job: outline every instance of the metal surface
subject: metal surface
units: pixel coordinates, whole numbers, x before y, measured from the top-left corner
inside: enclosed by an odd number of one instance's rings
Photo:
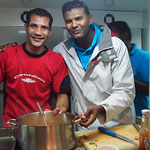
[[[137,145],[137,143],[128,138],[118,134],[114,132],[102,127],[98,127],[98,130],[102,132],[111,136],[116,137],[131,143],[135,145]]]
[[[14,150],[16,141],[15,133],[15,129],[13,128],[0,128],[0,150]]]
[[[48,126],[45,115],[38,101],[37,104],[37,105],[39,109],[41,114],[42,114],[43,118],[44,121],[46,126]]]
[[[0,90],[0,94],[4,94],[4,91],[2,90]]]
[[[119,134],[116,134],[115,137],[117,137],[121,139],[126,141],[135,145],[137,145],[137,143],[136,143],[130,139],[123,136]]]
[[[37,104],[37,105],[39,109],[41,114],[44,115],[44,113],[38,101]]]
[[[38,112],[27,114],[20,117],[16,119],[16,127],[18,127],[17,138],[18,143],[19,147],[23,150],[67,150],[71,149],[75,146],[76,140],[74,133],[74,125],[72,121],[73,120],[75,119],[74,115],[68,113],[61,115],[53,115],[53,113],[49,111],[45,111],[45,115],[48,125],[47,127],[43,122],[42,115]],[[11,124],[11,120],[9,120],[9,125]],[[14,125],[14,118],[13,120],[13,127]]]
[[[70,150],[86,150],[86,148],[77,140],[75,147],[72,149]]]
[[[136,124],[141,125],[142,119],[142,117],[136,116]]]

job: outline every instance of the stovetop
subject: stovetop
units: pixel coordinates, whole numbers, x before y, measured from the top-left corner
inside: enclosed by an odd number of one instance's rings
[[[76,146],[72,149],[70,150],[86,150],[81,143],[77,141]]]
[[[83,146],[79,141],[77,141],[75,147],[70,150],[86,150]],[[15,150],[22,150],[18,145],[16,142],[16,145]]]

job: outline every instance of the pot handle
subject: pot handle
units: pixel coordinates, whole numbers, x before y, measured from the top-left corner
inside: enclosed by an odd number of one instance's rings
[[[81,123],[82,121],[81,117],[80,119],[77,119],[72,121],[74,125],[75,123],[75,125]]]
[[[7,125],[9,125],[9,126],[17,128],[17,126],[16,119],[11,119],[7,121]]]

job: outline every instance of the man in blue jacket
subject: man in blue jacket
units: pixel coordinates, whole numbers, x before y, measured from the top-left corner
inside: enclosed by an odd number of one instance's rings
[[[132,37],[130,29],[127,23],[123,21],[116,21],[107,25],[114,33],[116,33],[119,37],[125,44],[128,49],[129,54],[131,62],[134,75],[136,92],[136,96],[134,101],[136,113],[136,115],[141,117],[142,115],[141,110],[144,109],[149,109],[149,61],[150,53],[144,50],[137,48],[136,44],[131,42]]]

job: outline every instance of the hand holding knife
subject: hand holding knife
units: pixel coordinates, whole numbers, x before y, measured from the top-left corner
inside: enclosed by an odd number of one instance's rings
[[[98,130],[102,132],[111,136],[116,137],[131,143],[135,145],[139,145],[138,144],[130,139],[123,136],[114,132],[109,130],[102,127],[98,127]]]

